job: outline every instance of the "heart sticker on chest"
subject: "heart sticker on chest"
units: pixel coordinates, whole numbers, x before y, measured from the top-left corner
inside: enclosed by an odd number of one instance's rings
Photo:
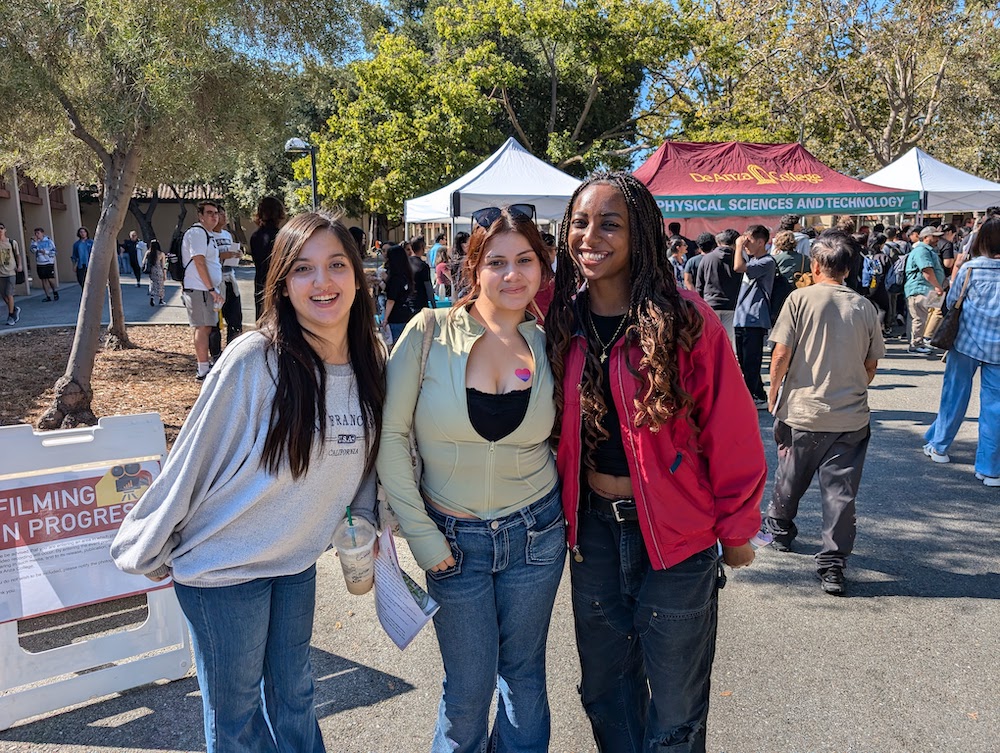
[[[518,369],[515,369],[515,376],[524,382],[528,382],[531,377],[531,373],[529,369],[522,368]]]

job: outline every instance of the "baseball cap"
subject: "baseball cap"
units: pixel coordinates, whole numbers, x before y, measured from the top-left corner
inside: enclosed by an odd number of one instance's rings
[[[939,236],[939,237],[944,235],[944,232],[933,226],[926,226],[921,229],[919,233],[919,238],[923,238],[931,236]]]

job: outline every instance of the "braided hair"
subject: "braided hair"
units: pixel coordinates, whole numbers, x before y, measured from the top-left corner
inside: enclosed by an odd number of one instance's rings
[[[555,382],[556,419],[553,431],[553,443],[558,442],[564,403],[563,382],[566,358],[574,333],[589,324],[580,317],[589,317],[585,280],[569,246],[569,234],[573,210],[579,196],[593,185],[613,185],[621,192],[628,210],[630,253],[628,323],[624,336],[627,345],[637,345],[642,353],[638,363],[632,363],[626,349],[626,367],[640,382],[633,399],[634,412],[631,418],[635,427],[647,426],[654,432],[674,416],[684,415],[697,433],[690,416],[694,398],[681,386],[677,354],[679,348],[690,352],[702,333],[703,321],[695,306],[679,294],[673,273],[666,272],[670,264],[662,217],[654,199],[644,184],[628,173],[596,173],[579,186],[572,196],[562,222],[558,246],[554,298],[545,321],[548,355]],[[585,464],[592,469],[595,446],[609,437],[601,423],[607,411],[603,396],[603,376],[597,344],[589,338],[580,390]]]

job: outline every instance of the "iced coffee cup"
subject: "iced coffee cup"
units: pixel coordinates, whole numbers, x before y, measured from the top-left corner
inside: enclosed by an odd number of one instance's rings
[[[347,517],[339,524],[334,533],[333,542],[341,562],[348,591],[353,594],[364,594],[372,588],[374,577],[374,547],[376,539],[376,532],[374,527],[364,519]]]

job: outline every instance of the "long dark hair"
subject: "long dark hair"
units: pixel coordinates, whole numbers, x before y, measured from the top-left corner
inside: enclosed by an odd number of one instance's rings
[[[261,465],[274,476],[278,473],[285,457],[293,477],[298,479],[307,473],[317,434],[321,446],[326,436],[326,369],[322,359],[310,344],[285,291],[287,277],[305,243],[317,232],[330,232],[341,243],[353,269],[357,290],[349,315],[347,334],[350,361],[355,377],[366,434],[366,474],[372,470],[377,455],[382,425],[382,408],[386,394],[384,350],[376,336],[374,321],[375,309],[364,274],[362,259],[354,239],[339,219],[325,213],[303,213],[291,219],[277,234],[264,292],[264,307],[259,327],[269,340],[269,350],[274,354],[277,368],[275,376],[276,392],[272,405]]]
[[[414,281],[413,271],[408,259],[404,246],[400,244],[396,244],[389,247],[385,253],[388,277],[394,277],[401,276],[407,281],[409,293],[413,291]]]
[[[992,217],[985,221],[979,229],[971,247],[971,255],[992,258],[1000,256],[1000,217]]]
[[[478,298],[480,291],[478,276],[478,267],[490,241],[496,236],[508,233],[516,233],[525,238],[538,260],[541,267],[542,277],[540,287],[544,288],[552,277],[548,251],[534,222],[528,217],[519,213],[512,213],[507,206],[501,208],[501,213],[487,229],[477,224],[469,241],[467,254],[460,259],[460,274],[461,288],[464,292],[453,304],[451,314]]]
[[[628,208],[630,253],[628,325],[625,334],[626,344],[637,344],[643,353],[637,365],[626,359],[627,369],[641,381],[633,400],[635,411],[631,418],[635,427],[648,426],[653,432],[676,415],[685,415],[693,429],[698,431],[690,416],[694,398],[681,386],[677,355],[679,350],[691,351],[701,335],[704,322],[695,305],[679,294],[673,274],[665,274],[668,254],[661,213],[647,187],[629,173],[597,173],[581,184],[573,194],[564,216],[558,245],[554,297],[545,320],[548,355],[555,383],[556,420],[552,439],[558,441],[564,402],[563,386],[565,359],[576,331],[587,323],[579,318],[589,315],[586,293],[576,295],[585,282],[569,247],[568,239],[574,205],[583,191],[596,184],[613,185],[620,191]],[[609,435],[600,424],[607,412],[603,397],[603,375],[596,344],[589,339],[581,385],[581,407],[584,427],[585,463],[593,468],[593,453],[597,443]],[[646,376],[640,376],[640,369],[646,369]]]

